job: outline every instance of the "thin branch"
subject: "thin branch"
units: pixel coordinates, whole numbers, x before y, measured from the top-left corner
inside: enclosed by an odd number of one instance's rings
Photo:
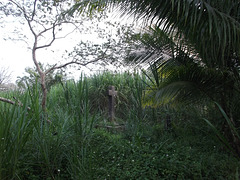
[[[50,47],[55,40],[56,40],[55,31],[56,26],[59,26],[65,23],[69,23],[74,25],[75,27],[75,29],[71,32],[69,33],[65,36],[63,38],[67,36],[73,32],[77,29],[78,29],[78,25],[77,27],[73,22],[69,22],[65,21],[66,22],[57,23],[57,17],[56,19],[52,26],[48,28],[44,28],[46,27],[41,23],[37,21],[35,22],[40,25],[45,29],[38,34],[35,32],[31,23],[33,20],[34,22],[34,17],[36,13],[36,6],[37,0],[34,1],[33,9],[31,18],[28,17],[26,10],[22,7],[16,2],[12,0],[9,1],[11,2],[17,6],[20,9],[24,15],[24,17],[26,20],[30,29],[30,30],[34,36],[35,40],[35,42],[37,42],[37,41],[38,37],[45,33],[46,32],[50,30],[52,30],[52,38],[51,42],[45,45],[39,46],[37,46],[37,43],[34,46],[36,50],[39,49],[43,48]],[[59,39],[61,38],[56,38]]]
[[[6,83],[10,81],[11,80],[12,72],[9,72],[9,68],[0,68],[0,85],[4,83]]]
[[[36,49],[47,48],[45,47],[50,47],[55,40],[58,39],[64,38],[68,36],[68,35],[72,33],[77,29],[78,29],[78,25],[77,27],[73,22],[64,21],[66,22],[57,23],[56,25],[56,22],[52,25],[53,26],[45,29],[36,36],[38,37],[42,35],[42,34],[52,29],[52,38],[51,42],[45,45],[40,46],[36,47]],[[75,27],[75,29],[69,33],[67,34],[63,37],[56,38],[55,30],[56,26],[59,26],[63,24],[73,24]]]
[[[9,0],[9,1],[18,7],[24,14],[25,16],[26,12],[25,9],[22,7],[16,2],[12,0]]]
[[[67,36],[71,34],[78,29],[80,28],[74,23],[72,22],[63,22],[65,23],[69,23],[75,26],[75,28],[70,32],[61,37],[57,37],[56,39],[63,39],[67,37]],[[63,24],[63,23],[62,22],[62,24]]]
[[[35,14],[36,10],[36,6],[37,0],[35,0],[34,3],[34,7],[31,19],[30,21],[33,21]]]
[[[60,69],[72,64],[77,64],[78,65],[85,66],[91,63],[97,62],[98,61],[104,58],[105,57],[101,57],[99,58],[98,58],[94,60],[83,63],[77,61],[73,61],[57,66],[55,65],[51,68],[46,71],[45,70],[45,74],[47,74],[52,71],[58,69]]]
[[[86,66],[91,63],[94,63],[105,58],[106,58],[106,53],[110,46],[111,45],[109,45],[104,52],[102,56],[102,57],[97,58],[93,60],[83,63],[76,61],[78,60],[72,61],[71,61],[67,63],[57,66],[57,64],[53,65],[52,67],[45,71],[45,74],[47,74],[52,71],[58,69],[60,69],[72,64],[78,64],[76,65]]]
[[[45,25],[39,21],[35,20],[32,21],[35,22],[35,23],[40,25],[40,27],[41,25],[43,29],[46,29]]]
[[[5,98],[0,97],[0,101],[1,101],[15,105],[17,103],[15,102]]]
[[[56,40],[55,33],[55,29],[56,25],[54,23],[53,27],[46,29],[40,33],[39,33],[37,37],[38,37],[45,32],[47,32],[47,31],[52,29],[52,38],[51,42],[45,45],[40,46],[36,47],[36,51],[38,49],[49,47],[50,47],[55,40]]]
[[[33,29],[31,25],[31,21],[33,21],[34,16],[36,9],[35,10],[36,2],[37,0],[34,1],[34,9],[33,14],[31,19],[30,20],[26,12],[25,8],[21,7],[18,3],[12,0],[9,1],[11,2],[17,6],[21,11],[23,13],[24,17],[26,20],[30,29],[30,30],[36,39],[36,34]]]
[[[18,102],[13,101],[2,97],[0,97],[0,101],[14,105],[17,105],[23,107],[23,104],[21,102],[17,100]],[[29,110],[31,110],[31,108],[29,107],[26,108]],[[16,99],[16,98],[15,97],[15,99]]]

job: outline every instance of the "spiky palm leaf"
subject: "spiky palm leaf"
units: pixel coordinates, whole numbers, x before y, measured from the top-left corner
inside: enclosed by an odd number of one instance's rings
[[[104,6],[116,4],[123,13],[134,14],[137,19],[142,19],[146,22],[150,21],[160,27],[166,33],[176,38],[175,40],[180,44],[186,42],[192,46],[197,52],[203,63],[209,67],[213,68],[218,67],[218,68],[235,67],[239,65],[240,47],[240,2],[236,0],[192,0],[117,0],[94,0],[90,1],[76,1],[75,7],[79,7],[84,3],[88,2],[88,5],[83,7],[89,7],[90,11],[92,8],[103,8]],[[72,8],[75,10],[80,8]]]
[[[222,86],[222,76],[221,72],[217,72],[213,69],[202,67],[192,61],[194,60],[188,57],[185,62],[180,62],[184,60],[177,57],[174,59],[170,59],[162,63],[157,67],[152,68],[153,75],[154,79],[152,84],[149,89],[145,93],[145,103],[150,104],[154,104],[155,106],[164,105],[169,105],[176,106],[184,104],[202,103],[205,100],[217,100],[219,97],[219,93],[221,93]]]
[[[163,60],[165,57],[169,57],[173,56],[174,48],[175,45],[172,39],[167,34],[157,27],[153,26],[154,27],[149,27],[144,30],[144,33],[130,34],[128,38],[128,42],[132,42],[131,46],[133,47],[133,50],[129,53],[127,58],[125,59],[126,63],[139,64],[143,64],[154,63],[154,62]]]
[[[207,65],[212,67],[216,65],[220,66],[224,66],[229,62],[226,62],[230,59],[226,59],[226,55],[231,55],[234,51],[239,57],[240,37],[240,4],[238,0],[219,1],[219,0],[141,0],[143,1],[136,0],[115,0],[121,3],[121,9],[125,12],[134,13],[139,18],[146,20],[151,20],[158,25],[165,32],[167,32],[176,37],[181,41],[184,38],[195,47],[203,60]]]

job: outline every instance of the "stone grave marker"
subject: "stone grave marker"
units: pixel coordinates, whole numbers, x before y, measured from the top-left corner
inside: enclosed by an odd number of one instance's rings
[[[117,91],[115,91],[115,87],[113,86],[109,86],[108,94],[109,100],[109,118],[111,122],[114,121],[115,115],[115,98],[117,95]]]

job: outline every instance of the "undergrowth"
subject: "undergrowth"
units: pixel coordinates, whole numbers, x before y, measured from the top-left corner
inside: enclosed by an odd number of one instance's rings
[[[20,106],[0,102],[0,180],[17,179],[29,179],[33,180],[52,179],[84,179],[193,179],[239,179],[238,170],[240,163],[230,152],[225,149],[213,132],[202,119],[202,114],[190,107],[184,107],[179,111],[161,108],[142,107],[143,92],[146,87],[146,79],[143,75],[126,73],[122,74],[112,74],[108,72],[88,78],[82,76],[78,82],[70,81],[63,82],[52,87],[49,93],[47,111],[42,113],[39,88],[36,84],[33,89],[29,89],[25,92],[1,93],[1,96],[10,99],[14,96],[16,101],[21,102]],[[116,117],[115,122],[109,122],[107,113],[108,105],[107,88],[113,84],[118,92],[116,103]],[[171,122],[170,126],[166,126],[166,118],[170,118]],[[215,119],[211,115],[206,113],[208,119]]]

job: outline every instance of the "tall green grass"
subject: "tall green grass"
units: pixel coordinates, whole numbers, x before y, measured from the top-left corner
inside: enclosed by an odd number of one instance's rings
[[[98,116],[93,113],[90,113],[91,109],[89,101],[89,87],[87,79],[82,76],[78,82],[71,81],[65,82],[53,88],[49,100],[49,109],[53,109],[50,107],[55,105],[56,109],[51,111],[52,119],[56,119],[56,116],[59,116],[61,112],[67,112],[64,116],[68,116],[64,126],[58,124],[60,119],[59,119],[62,115],[58,118],[57,124],[54,126],[58,126],[59,128],[66,127],[66,134],[64,135],[67,140],[68,153],[66,153],[67,163],[68,165],[67,170],[73,179],[84,179],[89,177],[89,173],[90,165],[87,158],[88,150],[88,144],[91,139],[92,130],[98,118]],[[62,131],[56,130],[58,133],[62,134]]]
[[[33,104],[38,104],[38,98],[33,97],[37,94],[32,94],[28,91],[22,95],[15,93],[15,98],[21,100],[22,106],[8,104],[0,102],[0,125],[1,123],[0,130],[0,173],[0,179],[15,179],[19,178],[21,173],[20,169],[21,169],[22,162],[28,155],[26,148],[32,136],[38,120],[37,117],[40,113]],[[13,92],[11,92],[7,97],[11,97]],[[30,104],[31,111],[28,109]]]
[[[214,134],[209,127],[205,126],[200,117],[190,108],[183,108],[181,112],[160,108],[142,107],[143,92],[148,82],[145,76],[137,73],[113,74],[109,72],[88,77],[81,76],[79,81],[66,81],[52,87],[49,92],[46,112],[41,111],[41,94],[37,85],[33,86],[23,93],[14,92],[5,94],[3,96],[10,99],[14,96],[22,102],[23,106],[18,106],[0,102],[0,179],[32,179],[36,180],[49,179],[84,179],[192,179],[232,179],[237,176],[239,164],[232,156],[223,151],[221,144],[214,141]],[[122,130],[114,130],[114,125],[108,121],[108,101],[107,90],[110,85],[114,85],[118,93],[116,100],[116,117],[115,122],[123,126]],[[173,126],[171,131],[165,131],[164,126],[165,117],[170,114]],[[113,129],[105,128],[111,126]]]
[[[57,88],[52,90],[48,99],[48,105],[47,112],[42,112],[39,100],[40,92],[38,91],[39,87],[34,87],[18,97],[17,97],[23,104],[23,106],[12,105],[1,102],[0,105],[1,110],[0,113],[0,136],[1,140],[0,147],[0,179],[56,179],[72,176],[73,179],[80,178],[80,174],[85,175],[83,170],[90,165],[86,161],[87,145],[91,137],[91,133],[94,123],[97,118],[94,114],[90,114],[88,94],[88,85],[86,79],[82,78],[78,83],[72,82],[66,82]],[[60,95],[59,87],[63,93]]]

